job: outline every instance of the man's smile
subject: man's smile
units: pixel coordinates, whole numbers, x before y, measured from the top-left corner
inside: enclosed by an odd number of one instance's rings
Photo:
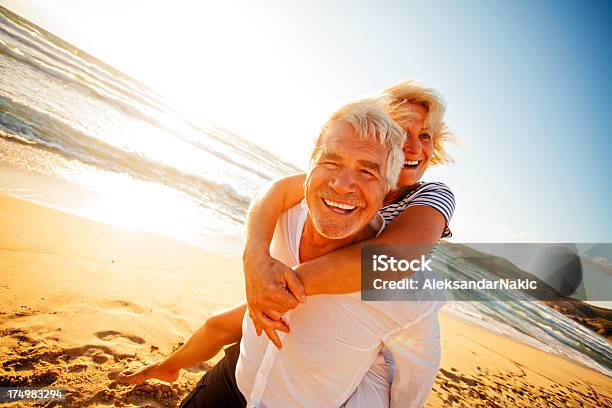
[[[359,206],[345,202],[333,199],[327,198],[322,197],[321,199],[325,207],[334,212],[335,213],[344,215],[348,214],[352,214]]]

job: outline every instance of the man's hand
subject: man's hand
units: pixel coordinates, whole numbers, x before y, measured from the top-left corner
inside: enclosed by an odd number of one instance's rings
[[[267,252],[261,251],[257,253],[245,251],[243,258],[243,263],[245,275],[247,301],[252,318],[259,336],[263,330],[274,344],[280,348],[281,344],[275,329],[288,332],[289,329],[282,320],[282,315],[305,300],[303,284],[293,269],[271,257]]]

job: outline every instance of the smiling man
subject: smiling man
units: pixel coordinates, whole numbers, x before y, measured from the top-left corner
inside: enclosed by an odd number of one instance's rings
[[[369,135],[359,135],[354,129],[359,127],[348,122],[332,118],[319,137],[311,159],[311,167],[304,185],[308,216],[305,223],[300,245],[300,258],[302,262],[319,256],[333,250],[364,239],[372,235],[373,230],[366,227],[374,218],[381,207],[385,194],[389,190],[388,173],[393,179],[395,185],[398,173],[395,169],[402,159],[393,157],[390,172],[386,165],[392,147],[373,142]],[[360,105],[348,105],[347,110],[359,108],[372,110],[375,105],[369,106],[363,101]],[[351,115],[365,114],[362,111]],[[400,132],[398,128],[391,130]],[[343,115],[342,111],[336,115]]]
[[[359,293],[344,295],[320,295],[309,297],[306,303],[285,314],[283,318],[291,328],[291,334],[281,334],[283,347],[279,350],[264,336],[258,336],[252,321],[245,313],[242,325],[242,339],[239,347],[227,348],[225,358],[204,377],[195,391],[183,401],[182,406],[314,407],[370,407],[422,405],[433,383],[439,362],[439,334],[435,313],[440,306],[435,302],[412,302],[409,306],[402,302],[361,302]],[[405,138],[404,131],[388,116],[380,100],[365,100],[346,105],[330,117],[316,141],[304,187],[306,199],[284,213],[278,222],[270,249],[271,255],[287,265],[294,266],[342,247],[374,236],[385,227],[378,212],[382,205],[386,192],[395,187],[404,159],[402,148]],[[383,348],[395,362],[393,369],[384,361]]]

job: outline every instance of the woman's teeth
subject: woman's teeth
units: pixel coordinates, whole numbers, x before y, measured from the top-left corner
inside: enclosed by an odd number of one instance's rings
[[[415,167],[419,165],[420,161],[414,161],[406,160],[404,163],[404,167]]]
[[[356,206],[348,204],[341,203],[333,201],[327,199],[323,199],[326,205],[344,210],[350,211],[355,209],[357,207]]]

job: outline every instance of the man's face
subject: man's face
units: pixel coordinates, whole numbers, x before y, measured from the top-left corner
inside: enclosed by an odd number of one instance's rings
[[[305,185],[305,195],[311,219],[318,233],[329,239],[341,239],[350,236],[363,228],[370,222],[382,205],[387,183],[385,172],[388,149],[376,142],[358,140],[352,125],[345,122],[336,122],[331,125],[322,137],[321,145],[315,157],[315,163],[308,175]]]

